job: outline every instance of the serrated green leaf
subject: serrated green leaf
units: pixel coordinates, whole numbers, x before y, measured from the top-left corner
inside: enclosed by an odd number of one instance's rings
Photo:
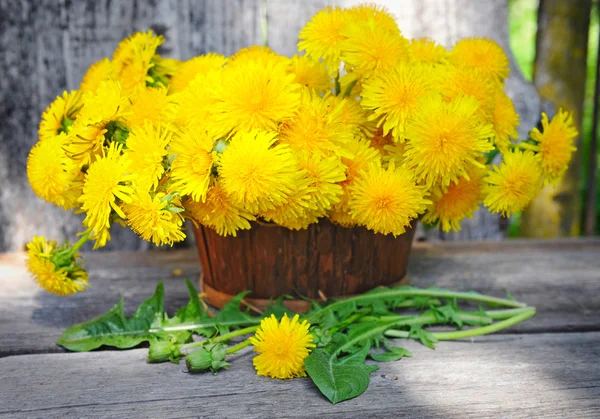
[[[286,313],[291,319],[297,313],[287,308],[283,303],[283,299],[291,299],[291,296],[281,296],[275,300],[271,300],[268,306],[265,310],[262,317],[269,317],[273,314],[279,319],[283,317]]]
[[[72,351],[82,352],[92,350],[104,345],[123,349],[133,347],[157,337],[148,331],[152,328],[161,325],[163,321],[163,308],[164,286],[160,281],[153,296],[142,303],[132,317],[126,318],[123,307],[123,298],[110,310],[106,313],[87,322],[76,325],[67,329],[56,343]]]
[[[248,310],[244,311],[240,310],[240,304],[244,297],[250,293],[249,290],[238,294],[230,300],[216,316],[211,319],[215,325],[219,327],[219,332],[223,334],[228,333],[232,327],[238,327],[242,325],[254,324],[260,322],[257,318],[250,315]]]
[[[306,371],[323,395],[329,399],[333,404],[359,396],[367,389],[370,381],[370,374],[379,368],[376,366],[361,364],[341,364],[331,360],[329,353],[322,349],[315,349],[305,360]]]

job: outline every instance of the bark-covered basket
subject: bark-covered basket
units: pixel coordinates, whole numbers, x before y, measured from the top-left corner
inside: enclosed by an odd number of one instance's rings
[[[222,237],[212,229],[201,227],[195,230],[197,246],[202,267],[201,288],[209,304],[220,308],[235,295],[246,290],[252,291],[245,302],[261,309],[267,306],[270,299],[289,294],[297,299],[284,302],[291,310],[302,311],[308,309],[309,303],[301,298],[320,299],[327,297],[345,297],[364,292],[379,286],[407,284],[406,270],[416,224],[412,224],[402,236],[375,234],[363,227],[345,228],[336,225],[323,218],[319,223],[310,225],[307,230],[295,231],[271,224],[253,223],[251,230],[238,231],[237,237]]]

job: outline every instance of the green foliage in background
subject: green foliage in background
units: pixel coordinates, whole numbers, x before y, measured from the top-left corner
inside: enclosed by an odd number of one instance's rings
[[[509,0],[509,26],[510,46],[518,66],[526,80],[531,81],[533,76],[536,43],[538,0]],[[595,82],[595,72],[598,50],[598,32],[600,28],[598,18],[599,1],[594,1],[592,6],[588,45],[586,92],[584,106],[584,112],[582,124],[582,145],[584,160],[581,165],[583,173],[581,177],[583,181],[581,186],[582,202],[585,203],[585,192],[588,186],[587,179],[593,115],[593,98]],[[508,233],[509,237],[518,237],[520,233],[520,216],[515,216],[511,221]],[[596,202],[596,234],[600,234],[600,187]],[[600,180],[600,169],[596,174],[597,183]]]

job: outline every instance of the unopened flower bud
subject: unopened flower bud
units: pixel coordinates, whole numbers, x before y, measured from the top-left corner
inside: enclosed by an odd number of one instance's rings
[[[208,370],[212,365],[213,360],[210,352],[203,348],[202,348],[191,353],[186,356],[186,366],[190,372],[203,372]]]
[[[148,358],[148,362],[154,363],[163,362],[179,358],[180,354],[179,349],[179,345],[168,341],[156,341],[151,344],[149,349]]]

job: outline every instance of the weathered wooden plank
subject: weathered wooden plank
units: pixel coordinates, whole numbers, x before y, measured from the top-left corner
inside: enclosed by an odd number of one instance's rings
[[[415,357],[381,365],[381,369],[371,375],[371,385],[361,397],[332,406],[307,378],[281,381],[255,376],[249,352],[239,356],[228,370],[213,376],[209,374],[195,375],[184,373],[184,367],[168,363],[155,365],[145,363],[146,350],[76,354],[24,355],[0,359],[0,416],[5,417],[197,417],[221,418],[304,417],[447,418],[504,417],[593,418],[600,414],[600,366],[597,361],[600,351],[600,333],[589,333],[489,336],[464,342],[444,342],[434,352],[414,342],[403,342]]]
[[[520,300],[537,307],[538,313],[535,317],[511,329],[511,333],[574,331],[600,331],[600,239],[583,240],[486,242],[472,244],[446,243],[431,245],[416,243],[409,262],[409,279],[414,286],[437,286],[460,290],[472,290],[503,297],[507,290]],[[197,281],[200,269],[194,249],[174,252],[87,254],[92,287],[88,291],[71,297],[56,297],[43,292],[28,276],[23,264],[24,258],[21,254],[0,254],[0,356],[18,353],[33,353],[61,351],[54,343],[65,328],[104,313],[117,302],[122,294],[126,299],[126,310],[131,313],[140,302],[149,297],[160,278],[165,280],[165,307],[171,313],[187,302],[187,290],[181,278],[188,277]],[[177,268],[184,270],[183,276],[174,276],[171,271]]]

